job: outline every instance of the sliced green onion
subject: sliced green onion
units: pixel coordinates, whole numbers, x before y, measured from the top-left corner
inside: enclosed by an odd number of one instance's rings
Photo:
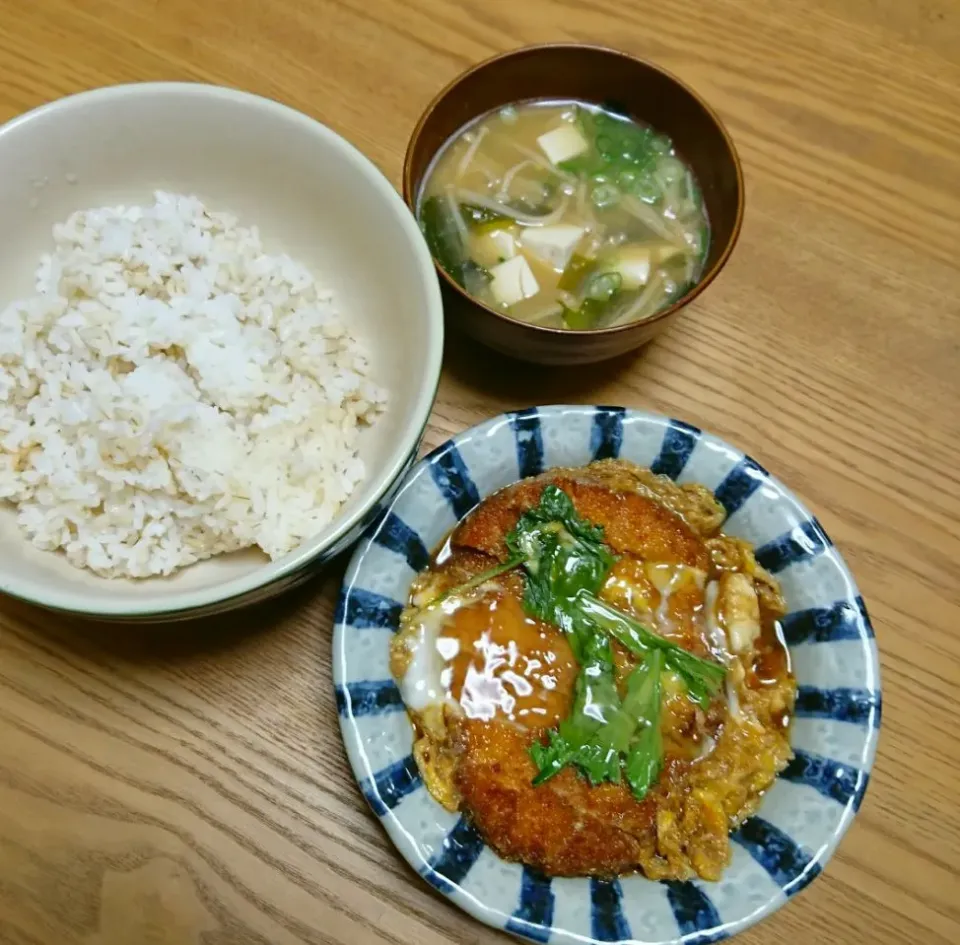
[[[637,177],[630,191],[642,201],[648,204],[652,204],[656,203],[660,196],[661,191],[657,184],[650,174],[644,174]]]
[[[686,169],[680,161],[673,156],[667,155],[660,158],[658,165],[658,172],[666,183],[671,184],[680,181],[686,173]]]
[[[590,196],[591,203],[598,209],[605,209],[614,206],[619,202],[621,195],[620,191],[614,184],[597,184],[591,189]]]
[[[618,272],[601,272],[593,275],[586,281],[585,294],[587,298],[597,301],[605,301],[611,298],[622,286],[622,275]]]
[[[661,135],[654,135],[650,142],[650,148],[658,154],[665,155],[669,154],[672,150],[672,144],[669,138]]]
[[[599,134],[596,139],[596,146],[598,151],[604,159],[609,161],[616,156],[617,148],[615,140],[609,134]]]

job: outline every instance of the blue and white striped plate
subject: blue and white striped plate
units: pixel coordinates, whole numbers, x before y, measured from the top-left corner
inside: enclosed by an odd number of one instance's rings
[[[879,730],[881,707],[877,651],[864,603],[843,560],[816,520],[788,490],[750,458],[718,439],[682,422],[619,407],[551,406],[502,415],[458,435],[425,458],[409,474],[389,506],[358,547],[347,572],[335,621],[334,676],[344,742],[362,791],[401,853],[423,878],[479,920],[541,943],[640,942],[650,944],[717,942],[768,915],[817,876],[851,822],[864,796]],[[585,879],[551,879],[494,855],[467,821],[442,809],[425,790],[411,755],[412,730],[388,666],[389,644],[414,574],[427,565],[429,553],[471,508],[501,487],[554,466],[576,466],[618,455],[676,479],[708,485],[729,512],[725,531],[755,543],[759,561],[779,578],[790,612],[783,623],[799,687],[792,738],[796,757],[766,796],[761,811],[733,834],[733,859],[721,882],[653,882],[636,875],[611,882]]]

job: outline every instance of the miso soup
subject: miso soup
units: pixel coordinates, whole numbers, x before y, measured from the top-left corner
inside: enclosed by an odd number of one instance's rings
[[[709,225],[697,181],[667,137],[610,109],[575,101],[536,101],[510,106],[483,116],[457,133],[441,150],[428,171],[419,196],[418,217],[434,257],[450,276],[475,298],[515,318],[548,327],[581,330],[616,326],[651,316],[684,294],[701,276],[709,242]]]

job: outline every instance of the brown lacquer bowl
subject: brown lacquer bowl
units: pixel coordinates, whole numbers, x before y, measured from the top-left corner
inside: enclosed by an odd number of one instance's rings
[[[693,90],[659,67],[619,51],[586,45],[559,44],[527,47],[505,53],[474,66],[443,89],[427,107],[413,133],[406,152],[403,175],[403,197],[414,212],[425,173],[442,145],[467,122],[493,109],[530,99],[569,98],[600,104],[613,101],[630,116],[668,135],[699,181],[711,226],[711,244],[700,281],[676,302],[647,319],[615,327],[581,331],[564,330],[525,323],[472,298],[437,264],[444,291],[448,321],[490,347],[518,358],[546,364],[575,364],[602,361],[636,348],[652,339],[714,280],[730,256],[740,232],[744,207],[743,173],[733,142],[717,115]]]

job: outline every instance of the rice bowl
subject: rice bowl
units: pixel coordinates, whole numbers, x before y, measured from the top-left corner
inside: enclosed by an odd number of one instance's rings
[[[6,224],[0,242],[0,308],[36,295],[35,273],[40,255],[51,252],[51,229],[85,208],[150,206],[155,191],[195,196],[206,206],[235,216],[243,226],[259,226],[265,258],[294,260],[301,268],[282,277],[297,280],[306,272],[316,281],[314,315],[349,327],[349,333],[366,351],[345,344],[343,370],[357,376],[340,393],[329,392],[345,416],[330,418],[343,437],[335,475],[323,478],[325,499],[314,489],[312,514],[304,497],[294,516],[256,537],[247,525],[223,540],[224,548],[261,544],[274,559],[254,547],[222,554],[145,582],[125,576],[135,570],[163,571],[213,552],[216,542],[174,551],[170,558],[100,562],[104,572],[117,567],[124,576],[108,580],[30,543],[8,502],[0,510],[0,591],[44,606],[111,619],[168,620],[220,611],[269,597],[307,578],[318,564],[349,545],[415,455],[435,395],[442,349],[442,310],[436,276],[417,226],[390,184],[369,161],[330,130],[300,113],[256,96],[204,85],[150,83],[85,92],[40,108],[0,128],[0,207]],[[218,457],[222,472],[241,473],[202,437],[204,455]],[[383,391],[389,391],[390,422],[368,424],[383,407]],[[276,461],[277,451],[268,446],[259,471]],[[54,526],[46,542],[65,544]]]

